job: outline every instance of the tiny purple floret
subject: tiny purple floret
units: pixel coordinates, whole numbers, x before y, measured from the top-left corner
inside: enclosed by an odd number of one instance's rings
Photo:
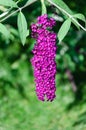
[[[48,101],[53,101],[56,96],[55,94],[56,88],[55,82],[56,70],[56,64],[55,59],[57,47],[56,46],[56,33],[52,32],[54,31],[48,31],[51,30],[56,23],[54,19],[52,18],[48,18],[47,14],[40,16],[37,19],[37,23],[31,25],[32,34],[32,38],[36,39],[36,42],[33,50],[32,51],[34,55],[32,59],[31,60],[32,65],[34,70],[34,74],[36,86],[36,93],[39,100],[43,101],[47,100]]]

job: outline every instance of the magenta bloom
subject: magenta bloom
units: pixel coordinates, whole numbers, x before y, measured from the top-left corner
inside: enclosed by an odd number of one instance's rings
[[[53,100],[55,97],[56,86],[55,85],[56,66],[55,59],[57,46],[56,48],[56,34],[53,32],[48,30],[51,30],[54,25],[55,27],[55,20],[52,18],[49,19],[45,13],[45,15],[39,16],[37,20],[37,22],[36,24],[32,24],[31,27],[32,33],[32,37],[36,39],[36,43],[32,52],[33,52],[34,55],[32,59],[31,60],[32,65],[34,70],[34,74],[36,86],[36,93],[38,97],[38,99],[44,101],[46,98],[48,102],[49,101],[53,101]]]

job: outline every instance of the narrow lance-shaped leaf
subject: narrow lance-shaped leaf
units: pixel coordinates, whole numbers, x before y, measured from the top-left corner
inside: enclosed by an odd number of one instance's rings
[[[71,24],[71,19],[69,17],[62,25],[58,33],[58,38],[60,43],[61,42],[68,32],[70,28]]]
[[[31,4],[37,1],[38,0],[29,0],[25,3],[27,4]]]
[[[4,25],[0,23],[0,32],[7,38],[9,38],[10,33],[9,32],[5,26],[6,25]]]
[[[86,19],[84,15],[80,13],[74,15],[72,16],[85,22],[86,22]]]
[[[23,13],[21,12],[19,12],[18,17],[18,22],[17,20],[19,34],[20,38],[21,41],[24,46],[26,40],[27,34],[27,24],[26,19]]]
[[[80,28],[78,24],[73,20],[71,19],[72,22],[77,28],[78,29],[80,30]],[[75,18],[75,19],[77,22],[79,21]]]
[[[10,7],[18,7],[16,3],[17,2],[15,2],[12,0],[0,0],[0,5]]]
[[[73,13],[69,7],[67,6],[63,0],[47,0],[50,1],[53,3],[57,5],[69,13],[69,14],[73,14]]]
[[[59,6],[62,10],[60,10],[67,18],[70,17],[66,14],[68,14],[72,16],[74,14],[72,10],[71,12],[71,10],[63,0],[47,0],[48,2],[52,2],[52,6],[53,4],[58,10],[57,6]],[[73,24],[79,29],[79,25],[77,24],[76,23],[76,22],[72,20]],[[65,13],[62,11],[63,10],[66,11],[68,13]],[[77,19],[76,20],[78,23]]]
[[[77,22],[79,21],[77,19],[79,19],[83,21],[83,23],[84,21],[86,25],[86,20],[84,15],[79,13],[72,16],[76,19]],[[72,20],[73,24],[79,29],[80,29],[79,25],[77,24]]]
[[[29,30],[28,28],[26,37],[29,36],[29,32],[30,34]]]

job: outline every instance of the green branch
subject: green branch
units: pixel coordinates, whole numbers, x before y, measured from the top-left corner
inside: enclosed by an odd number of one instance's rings
[[[41,0],[42,10],[42,15],[45,14],[47,14],[46,6],[45,5],[44,0]]]
[[[1,20],[0,21],[1,22],[5,21],[7,19],[18,12],[19,11],[27,7],[33,3],[37,1],[38,0],[34,0],[31,2],[29,2],[20,8],[19,8],[15,11],[10,14]]]
[[[52,5],[53,5],[65,14],[70,18],[80,27],[85,31],[86,31],[86,27],[85,29],[75,18],[63,9],[54,3],[50,0],[46,0]]]
[[[12,6],[11,8],[7,9],[5,12],[0,15],[0,18],[4,17],[12,10]],[[21,1],[19,0],[15,3],[17,4]]]

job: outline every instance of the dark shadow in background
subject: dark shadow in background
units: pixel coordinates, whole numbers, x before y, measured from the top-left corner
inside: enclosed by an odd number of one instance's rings
[[[68,105],[67,110],[71,110],[72,108],[80,103],[82,103],[82,105],[85,101],[86,103],[86,98],[83,98],[83,97],[86,92],[86,85],[85,87],[86,81],[86,72],[84,71],[85,72],[78,70],[73,74],[75,83],[77,87],[77,91],[75,92],[74,93],[74,101]],[[84,93],[83,91],[84,89]]]

